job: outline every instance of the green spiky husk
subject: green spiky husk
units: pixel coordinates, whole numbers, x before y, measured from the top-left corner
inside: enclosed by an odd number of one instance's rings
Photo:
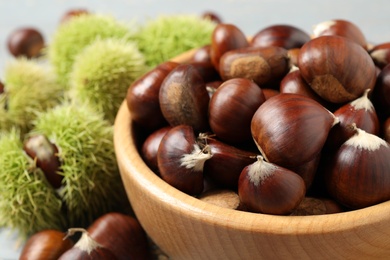
[[[127,200],[119,172],[114,151],[113,138],[113,127],[108,121],[103,120],[103,116],[85,105],[64,102],[63,104],[47,112],[40,115],[32,132],[44,134],[59,148],[59,156],[62,163],[61,168],[64,177],[61,191],[61,195],[67,208],[67,217],[70,226],[84,226],[89,224],[95,219],[105,213],[116,210],[124,204]]]
[[[48,183],[41,170],[35,166],[35,162],[25,154],[22,148],[22,144],[20,132],[12,128],[9,132],[0,132],[0,226],[6,227],[15,230],[23,240],[33,233],[46,229],[54,229],[61,230],[65,228],[66,222],[65,217],[62,213],[62,202],[59,196],[55,191]]]
[[[28,132],[37,113],[51,108],[60,103],[63,96],[63,89],[57,82],[53,73],[49,67],[39,63],[37,60],[28,60],[24,58],[18,58],[7,64],[5,68],[4,78],[5,92],[0,95],[0,116],[4,116],[3,121],[0,127],[1,130],[8,130],[13,127],[19,128],[23,134]]]
[[[144,54],[146,59],[146,62],[151,68],[184,52],[194,48],[200,47],[211,43],[211,36],[216,24],[209,20],[201,18],[195,15],[162,15],[154,19],[149,21],[143,26],[139,30],[136,35],[136,41],[138,42],[139,48]]]
[[[69,74],[72,68],[75,57],[87,46],[98,39],[116,38],[131,39],[134,33],[130,30],[130,26],[122,23],[110,16],[101,14],[88,14],[86,15],[81,15],[73,18],[59,27],[54,34],[51,42],[46,51],[49,60],[53,65],[59,81],[65,88],[69,88]]]
[[[82,103],[88,103],[106,116],[104,117],[113,124],[115,117],[120,105],[124,99],[128,88],[132,82],[146,71],[144,56],[138,49],[134,42],[126,41],[122,39],[103,39],[96,41],[87,47],[76,57],[70,79],[71,85],[70,94],[72,99],[80,101]]]

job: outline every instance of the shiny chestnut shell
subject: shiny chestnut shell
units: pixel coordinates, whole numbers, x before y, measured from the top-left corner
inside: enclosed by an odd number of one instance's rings
[[[305,43],[311,39],[309,34],[295,26],[283,24],[278,24],[276,25],[272,25],[265,28],[256,33],[250,41],[250,45],[256,47],[261,47],[276,46],[281,47],[287,49],[299,48]]]
[[[38,29],[30,27],[21,27],[11,32],[11,33],[8,37],[7,43],[8,49],[11,54],[16,57],[23,56],[29,58],[37,57],[41,54],[41,50],[43,49],[45,42],[43,35]]]
[[[195,131],[207,131],[209,128],[207,115],[209,100],[209,95],[206,89],[204,80],[201,74],[195,65],[189,64],[181,64],[173,69],[165,78],[160,87],[159,96],[160,108],[163,115],[166,120],[171,126],[175,126],[183,124],[192,126]]]
[[[229,144],[235,144],[249,141],[251,138],[250,126],[253,115],[261,104],[265,101],[265,98],[260,87],[251,80],[243,78],[236,78],[225,81],[215,92],[210,100],[208,115],[209,113],[209,122],[212,132],[216,134],[217,138]]]
[[[249,46],[249,43],[244,33],[236,26],[232,24],[220,23],[215,28],[212,34],[210,52],[211,60],[214,66],[218,71],[219,67],[219,61],[221,56],[226,52],[235,49],[243,48]]]
[[[334,115],[317,102],[310,98],[297,94],[282,93],[267,100],[258,108],[253,117],[251,123],[251,132],[254,140],[263,156],[270,162],[286,168],[297,167],[313,159],[319,154],[323,147],[330,130],[337,121]]]
[[[173,69],[179,65],[179,63],[168,61],[157,66],[135,81],[129,86],[126,97],[127,106],[132,116],[132,120],[143,127],[154,130],[162,126],[167,125],[167,123],[160,109],[159,96],[160,86],[165,78]]]
[[[343,103],[351,101],[361,96],[366,89],[373,89],[376,79],[376,69],[373,60],[364,48],[352,41],[346,38],[338,36],[321,36],[311,40],[302,46],[298,58],[298,66],[302,76],[305,80],[318,95],[329,102],[336,103]]]

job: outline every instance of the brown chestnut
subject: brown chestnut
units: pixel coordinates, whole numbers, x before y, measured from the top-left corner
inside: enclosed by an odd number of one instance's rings
[[[282,93],[267,100],[258,108],[253,117],[251,123],[251,131],[253,138],[261,153],[267,161],[286,168],[297,167],[315,158],[321,151],[324,145],[329,132],[333,125],[337,123],[338,119],[330,112],[317,102],[312,99],[302,95],[296,94]]]
[[[261,30],[254,35],[250,42],[251,46],[258,47],[265,47],[274,46],[281,47],[287,49],[299,48],[305,43],[311,39],[309,34],[300,29],[296,27],[291,25],[281,24],[272,25]]]
[[[256,156],[259,155],[251,151],[247,151],[225,143],[213,138],[206,135],[204,140],[205,144],[209,146],[212,157],[204,163],[204,175],[207,176],[219,187],[234,189],[236,189],[238,185],[238,179],[240,174],[244,167],[256,161]]]
[[[0,80],[0,94],[4,93],[4,85]]]
[[[57,230],[48,229],[36,233],[29,238],[23,248],[20,255],[20,260],[43,260],[41,259],[50,260],[57,260],[62,254],[68,250],[73,247],[73,241],[68,238],[65,238],[65,233]]]
[[[305,195],[306,189],[303,179],[295,173],[287,169],[263,160],[263,159],[260,155],[257,161],[245,167],[239,177],[238,192],[240,200],[244,207],[249,211],[269,214],[284,215],[291,213],[301,202]]]
[[[356,133],[341,146],[334,155],[325,176],[326,185],[329,193],[337,202],[351,209],[357,209],[371,206],[386,201],[390,199],[390,177],[389,173],[390,165],[390,145],[384,140],[375,135],[366,132],[355,127]]]
[[[159,146],[157,157],[158,166],[161,178],[174,187],[190,195],[197,195],[201,193],[204,187],[203,169],[205,161],[213,157],[208,146],[200,146],[195,136],[194,129],[188,125],[178,125],[169,130],[162,139]]]
[[[209,95],[206,89],[204,80],[196,67],[190,64],[181,64],[171,71],[164,80],[161,85],[159,95],[159,99],[161,111],[164,117],[171,126],[175,126],[183,124],[189,125],[193,127],[195,131],[207,131],[209,128],[207,115],[209,100],[210,100]]]
[[[103,247],[111,251],[115,255],[118,260],[136,259],[143,260],[150,259],[147,236],[137,219],[131,216],[126,215],[122,213],[112,212],[101,216],[90,225],[87,230],[91,238],[98,242]]]
[[[73,235],[77,232],[82,232],[81,238],[77,242],[73,247],[68,250],[57,259],[59,260],[91,260],[95,259],[108,260],[117,260],[117,258],[112,251],[102,246],[93,239],[90,236],[86,230],[82,228],[70,228],[67,233],[66,238]]]
[[[149,135],[147,137],[143,143],[141,149],[141,155],[144,161],[152,171],[158,174],[157,154],[158,148],[163,137],[172,127],[171,126],[167,126],[158,129],[153,132]]]
[[[365,37],[363,33],[358,26],[350,21],[341,19],[335,19],[333,20],[325,21],[318,24],[314,26],[313,33],[314,33],[314,37],[318,37],[328,35],[339,36],[347,38],[355,42],[365,48],[367,48],[367,43]]]
[[[302,46],[298,58],[298,66],[302,76],[305,80],[318,95],[329,102],[336,103],[343,103],[351,101],[361,96],[366,89],[373,89],[376,79],[376,71],[374,62],[366,50],[354,42],[346,38],[338,36],[321,36],[311,40]]]
[[[325,107],[329,109],[332,107],[332,104],[326,101],[318,95],[303,78],[299,69],[296,68],[291,71],[283,77],[282,81],[280,83],[279,88],[281,93],[287,93],[300,94],[309,97],[323,105]]]
[[[203,19],[207,19],[215,23],[218,23],[216,24],[222,23],[222,19],[221,18],[216,12],[212,11],[206,11],[204,12],[203,12],[201,16]]]
[[[193,62],[211,62],[210,49],[211,48],[210,45],[206,45],[197,49],[193,55],[190,61]]]
[[[241,209],[240,204],[240,200],[238,195],[237,192],[231,190],[223,189],[218,189],[214,190],[211,190],[203,193],[197,198],[203,201],[220,207],[237,210]]]
[[[60,22],[61,24],[66,22],[68,21],[72,18],[77,17],[82,15],[86,15],[90,13],[87,9],[83,8],[74,8],[65,12],[62,16],[60,20]]]
[[[388,64],[390,63],[390,42],[386,42],[386,43],[379,44],[374,46],[369,52],[374,62],[378,67],[382,69],[383,68]]]
[[[37,134],[28,137],[24,143],[23,148],[27,155],[28,155],[35,161],[37,166],[42,170],[48,182],[55,188],[60,188],[62,184],[63,175],[60,174],[61,168],[60,170],[61,164],[60,160],[58,156],[58,149],[56,145],[50,142],[46,136],[41,134]]]
[[[30,27],[22,27],[12,31],[8,38],[7,43],[8,49],[11,54],[16,57],[23,56],[29,58],[37,57],[41,55],[41,51],[45,45],[44,38],[42,34],[38,29]]]
[[[383,124],[383,137],[389,144],[390,142],[390,117],[386,119]]]
[[[290,69],[288,57],[286,49],[279,47],[272,46],[268,47],[252,47],[244,48],[228,51],[221,56],[219,66],[220,77],[224,80],[235,78],[244,78],[252,80],[261,87],[265,85],[280,81],[289,71]]]
[[[390,116],[390,64],[385,66],[379,74],[376,80],[376,84],[372,94],[372,100],[379,118],[383,120]]]
[[[330,214],[339,213],[344,211],[343,207],[340,204],[333,200],[328,198],[305,197],[299,205],[293,211],[290,215],[293,216],[302,216],[317,215]]]
[[[276,95],[280,94],[280,91],[275,89],[269,88],[262,88],[262,91],[264,95],[266,100]]]
[[[159,96],[160,86],[165,78],[173,69],[179,65],[179,63],[168,61],[159,65],[132,83],[127,92],[126,100],[128,108],[131,113],[133,121],[142,126],[149,129],[155,130],[167,124],[167,123],[160,109]]]
[[[217,138],[229,144],[234,144],[246,142],[252,139],[250,129],[251,120],[253,115],[258,108],[265,100],[264,94],[259,86],[251,80],[243,78],[234,78],[226,81],[218,88],[210,99],[209,110],[209,122],[212,132],[216,134]]]
[[[219,71],[219,61],[221,57],[225,52],[236,49],[247,47],[250,45],[244,33],[236,26],[232,24],[221,23],[216,26],[212,34],[211,44],[210,51],[211,60],[215,68]]]
[[[368,97],[369,89],[367,89],[363,95],[359,98],[342,106],[334,112],[334,115],[339,118],[339,124],[335,125],[330,131],[327,140],[327,147],[333,149],[337,148],[355,134],[355,130],[353,129],[352,124],[355,124],[355,126],[369,133],[376,135],[380,135],[380,129],[379,120],[373,105]]]

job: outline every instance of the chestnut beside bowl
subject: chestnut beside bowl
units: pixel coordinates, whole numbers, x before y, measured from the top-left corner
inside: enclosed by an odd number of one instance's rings
[[[133,209],[142,226],[153,241],[167,254],[173,259],[388,259],[390,255],[390,201],[366,208],[348,212],[327,215],[307,216],[278,216],[252,213],[222,208],[199,200],[184,193],[174,188],[162,180],[148,168],[140,156],[137,145],[139,140],[136,129],[131,119],[125,100],[119,109],[114,126],[114,139],[115,151],[123,182]],[[184,61],[192,52],[176,57],[175,61]]]

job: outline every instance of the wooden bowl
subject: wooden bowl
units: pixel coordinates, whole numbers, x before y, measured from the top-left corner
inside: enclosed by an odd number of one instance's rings
[[[277,216],[252,213],[228,209],[201,201],[174,188],[162,180],[147,167],[139,153],[136,132],[125,101],[120,108],[115,122],[114,137],[115,150],[123,181],[130,201],[134,211],[142,226],[154,242],[167,254],[173,259],[356,259],[388,259],[390,255],[390,201],[359,210],[328,215],[306,216]],[[190,54],[185,54],[174,61],[184,61]]]

